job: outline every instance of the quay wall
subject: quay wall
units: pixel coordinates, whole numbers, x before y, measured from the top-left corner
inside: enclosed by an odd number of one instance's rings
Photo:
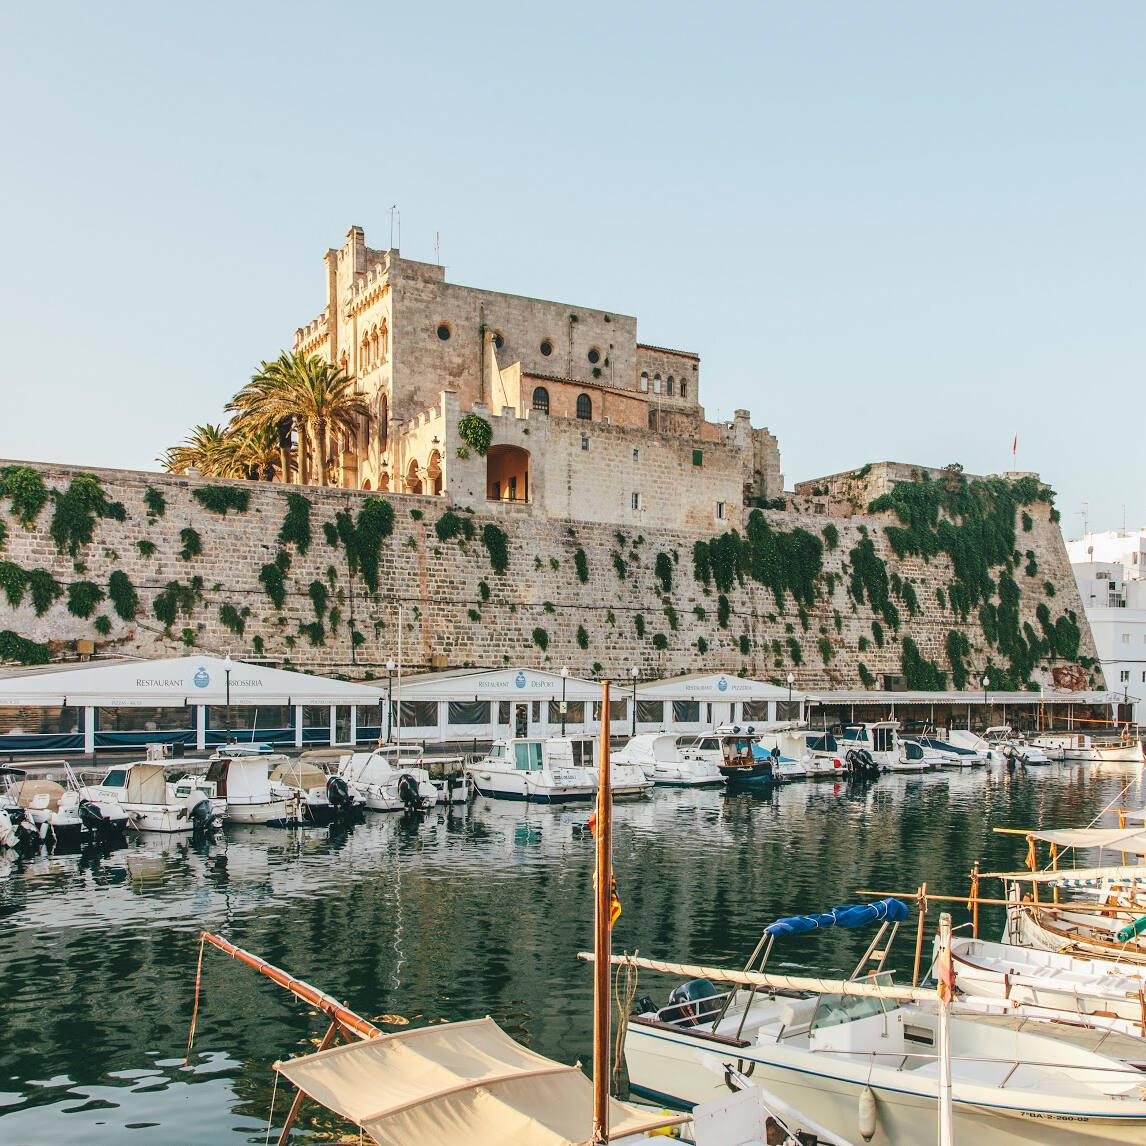
[[[473,536],[440,540],[434,525],[451,506],[446,498],[229,481],[41,463],[0,462],[34,468],[52,495],[28,527],[12,516],[10,501],[0,496],[0,518],[6,526],[0,556],[0,638],[7,631],[8,660],[28,655],[19,638],[47,648],[53,658],[70,658],[90,640],[98,654],[162,657],[198,650],[360,677],[385,676],[385,660],[397,656],[399,604],[402,612],[403,661],[408,668],[566,666],[576,675],[626,675],[635,663],[644,678],[715,670],[782,682],[791,670],[798,689],[863,687],[862,677],[895,688],[906,638],[950,677],[948,649],[952,631],[967,636],[968,688],[978,689],[980,670],[999,651],[988,647],[975,610],[965,622],[942,602],[953,573],[948,556],[897,558],[884,532],[897,518],[844,509],[828,491],[788,495],[785,508],[762,511],[773,531],[807,530],[819,538],[830,522],[839,540],[824,551],[815,602],[801,613],[789,593],[780,608],[771,589],[749,578],[728,590],[724,625],[719,591],[694,575],[693,545],[718,533],[545,519],[528,505],[489,502],[480,512],[455,511],[473,525]],[[1072,612],[1081,631],[1077,657],[1086,667],[1043,659],[1032,676],[1034,682],[1103,687],[1094,647],[1061,536],[1048,503],[1026,506],[1031,528],[1016,533],[1016,545],[1033,554],[1037,574],[1016,565],[1020,619],[1037,629],[1036,610],[1042,602],[1056,618]],[[918,609],[913,617],[901,601],[898,633],[885,625],[882,648],[874,638],[872,606],[851,597],[849,555],[866,535],[891,574],[912,585]],[[353,521],[370,498],[381,498],[394,509],[393,532],[381,543],[375,592],[350,568],[346,548],[325,530],[341,512]],[[109,501],[122,503],[123,515],[96,517],[92,537],[71,555],[50,534],[57,498],[82,474],[94,474]],[[38,615],[29,589],[13,607],[4,589],[12,569],[47,571],[61,593]],[[309,502],[311,541],[304,555],[295,540],[280,540],[291,493]],[[205,487],[226,487],[250,494],[245,511],[212,512],[192,495]],[[125,621],[107,592],[115,570],[124,574],[140,600],[136,617]],[[274,604],[260,575],[284,551],[289,557],[281,607]],[[509,561],[504,573],[495,572],[481,534],[488,524],[505,533]],[[156,616],[156,598],[177,612],[170,624]],[[96,602],[86,618],[80,612],[95,586]],[[163,497],[163,515],[154,512],[155,492]]]

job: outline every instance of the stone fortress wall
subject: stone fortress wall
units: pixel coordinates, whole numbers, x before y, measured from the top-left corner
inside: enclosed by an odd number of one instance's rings
[[[893,688],[902,671],[904,639],[951,676],[947,650],[953,632],[967,637],[967,665],[976,675],[991,655],[974,610],[966,622],[945,603],[953,571],[947,555],[897,558],[884,533],[894,515],[849,514],[816,483],[760,517],[778,536],[802,528],[819,538],[835,530],[835,546],[825,543],[813,601],[801,610],[789,592],[779,607],[773,590],[750,576],[724,593],[695,575],[694,544],[713,541],[727,526],[714,520],[671,529],[645,520],[617,526],[559,517],[562,490],[540,492],[554,516],[535,515],[528,506],[476,501],[478,511],[452,510],[453,535],[442,540],[434,526],[450,509],[451,499],[196,478],[32,463],[0,463],[31,466],[53,494],[26,528],[12,514],[10,501],[0,497],[0,518],[7,528],[0,552],[0,646],[6,659],[75,653],[77,641],[92,641],[97,652],[148,657],[182,655],[188,648],[365,676],[397,653],[398,605],[402,604],[404,657],[408,668],[526,665],[623,675],[635,663],[644,677],[717,670],[779,681],[794,671],[798,688],[855,687],[865,673]],[[1051,607],[1052,620],[1074,611],[1080,627],[1077,660],[1096,656],[1052,507],[1039,500],[1024,508],[1031,528],[1018,530],[1016,543],[1038,573],[1026,574],[1016,558],[1013,576],[1022,588],[1018,619],[1038,629],[1038,604]],[[916,616],[901,602],[899,632],[884,624],[882,647],[874,639],[875,612],[849,591],[856,548],[869,538],[888,576],[912,586]],[[94,473],[107,499],[123,506],[94,520],[91,539],[69,552],[52,535],[58,499],[82,473]],[[362,568],[352,575],[339,531],[381,501],[393,508],[393,529],[378,548],[376,589],[369,593]],[[1031,680],[1102,686],[1100,673],[1044,657]],[[28,585],[13,608],[6,587],[41,570],[41,606],[46,578],[59,587],[38,616]],[[139,601],[136,617],[124,620],[107,591],[115,570],[124,573]],[[195,491],[247,493],[246,508],[214,512],[193,496]],[[309,519],[310,543],[302,554],[298,528],[284,527],[292,495]],[[509,563],[499,574],[491,556],[501,536]],[[278,568],[285,596],[278,606],[269,593]],[[493,549],[482,542],[492,526]],[[526,419],[520,430],[540,428]]]

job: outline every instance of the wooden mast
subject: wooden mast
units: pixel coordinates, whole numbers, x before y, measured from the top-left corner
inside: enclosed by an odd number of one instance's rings
[[[601,733],[595,837],[596,841],[594,941],[593,1112],[592,1146],[607,1146],[609,1138],[608,1115],[611,1029],[610,1016],[611,932],[610,922],[612,894],[611,840],[610,713],[609,684],[607,678],[603,683]]]

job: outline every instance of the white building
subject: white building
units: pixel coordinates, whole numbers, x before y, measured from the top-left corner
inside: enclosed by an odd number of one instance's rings
[[[1137,721],[1146,719],[1146,541],[1146,528],[1135,532],[1111,532],[1087,535],[1080,540],[1067,542],[1067,548],[1108,688],[1122,695],[1131,712],[1119,715]]]

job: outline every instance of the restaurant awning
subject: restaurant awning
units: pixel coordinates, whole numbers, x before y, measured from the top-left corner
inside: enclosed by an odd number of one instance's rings
[[[644,700],[694,700],[724,702],[772,700],[789,700],[789,689],[765,682],[735,675],[694,673],[638,685],[638,698]],[[790,693],[793,701],[802,699],[804,694],[797,690]]]

